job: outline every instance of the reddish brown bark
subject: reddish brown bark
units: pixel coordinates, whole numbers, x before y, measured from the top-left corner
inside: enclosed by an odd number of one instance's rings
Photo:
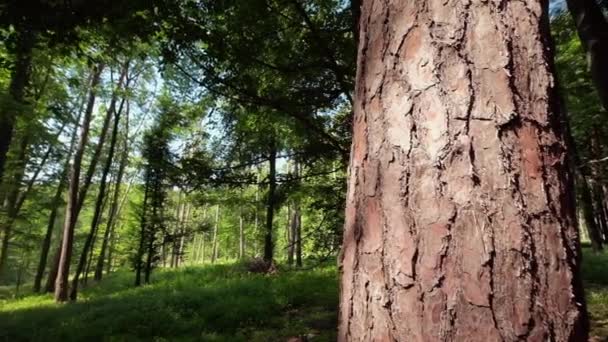
[[[339,341],[586,341],[587,329],[583,295],[578,274],[580,251],[572,198],[572,178],[567,165],[563,120],[559,113],[547,45],[547,10],[537,1],[450,1],[436,0],[392,1],[362,0],[354,127],[343,249],[341,259],[342,270]]]

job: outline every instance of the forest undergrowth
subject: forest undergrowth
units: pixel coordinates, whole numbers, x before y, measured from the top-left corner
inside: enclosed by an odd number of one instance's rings
[[[132,273],[127,270],[115,272],[101,283],[88,286],[82,291],[82,300],[76,303],[56,304],[50,295],[24,295],[16,299],[13,288],[0,288],[0,341],[253,341],[286,341],[292,337],[305,337],[310,341],[336,341],[338,297],[338,274],[334,260],[313,268],[295,271],[281,266],[276,274],[268,275],[248,273],[242,263],[232,263],[161,270],[153,275],[151,284],[137,288],[132,286]],[[594,253],[586,248],[584,252],[583,273],[591,322],[591,335],[593,341],[608,341],[608,252]],[[20,293],[27,294],[29,288],[23,287]]]

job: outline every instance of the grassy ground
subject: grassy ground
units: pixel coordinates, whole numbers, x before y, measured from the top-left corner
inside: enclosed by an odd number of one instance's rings
[[[333,263],[312,270],[300,271],[282,271],[277,275],[267,276],[247,273],[238,265],[223,265],[185,268],[177,271],[157,271],[151,285],[138,288],[132,288],[133,274],[128,272],[117,272],[106,279],[99,285],[86,288],[76,304],[56,305],[49,296],[29,296],[18,299],[1,299],[8,294],[0,289],[0,341],[240,341],[283,341],[292,336],[308,335],[314,341],[335,341],[336,311],[338,303],[337,292],[337,273]],[[585,250],[583,270],[587,291],[588,305],[592,321],[592,333],[597,341],[608,341],[608,253],[594,254]]]

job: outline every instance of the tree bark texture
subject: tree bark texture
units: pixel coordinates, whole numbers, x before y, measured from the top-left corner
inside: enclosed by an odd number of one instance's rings
[[[346,217],[341,264],[339,341],[587,341],[587,325],[584,300],[579,274],[580,250],[572,193],[573,181],[568,165],[563,118],[559,113],[548,43],[548,10],[538,1],[452,1],[434,0],[394,1],[362,0],[353,141],[349,171]]]

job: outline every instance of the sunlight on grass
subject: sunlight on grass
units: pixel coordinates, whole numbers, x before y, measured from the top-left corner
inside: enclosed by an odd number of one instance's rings
[[[314,335],[316,341],[328,341],[335,340],[337,297],[337,274],[334,264],[308,271],[284,271],[276,275],[249,274],[238,265],[218,265],[205,267],[189,267],[174,271],[167,270],[156,272],[152,284],[136,288],[131,287],[133,275],[129,272],[117,272],[99,284],[85,289],[77,303],[58,305],[53,303],[51,296],[32,296],[16,300],[5,300],[0,309],[0,340],[18,341],[91,340],[103,336],[112,340],[127,341],[147,340],[260,341],[267,341],[282,337],[305,335]]]
[[[250,274],[239,264],[225,264],[210,266],[185,267],[178,270],[159,270],[155,272],[151,284],[137,288],[133,287],[133,273],[128,271],[119,271],[107,277],[102,283],[91,285],[82,292],[78,302],[70,304],[55,304],[50,295],[33,296],[0,301],[0,340],[15,341],[68,341],[97,340],[101,337],[113,341],[265,341],[285,340],[289,337],[307,335],[318,341],[336,341],[338,297],[338,276],[334,261],[316,269],[297,271],[282,270],[276,275]],[[608,274],[605,270],[608,263],[608,253],[594,253],[585,249],[583,271],[586,288],[588,306],[592,320],[592,334],[602,339],[608,337]]]

